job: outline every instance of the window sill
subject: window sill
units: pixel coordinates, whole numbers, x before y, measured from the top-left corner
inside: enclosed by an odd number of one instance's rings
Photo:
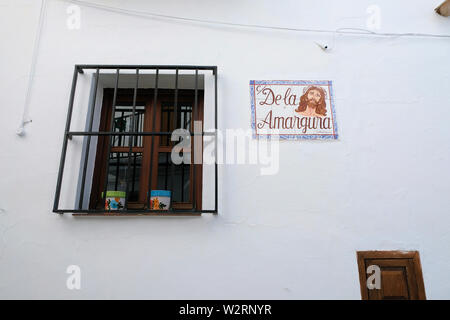
[[[183,212],[179,212],[175,213],[171,212],[173,213],[73,213],[72,216],[81,217],[128,217],[149,216],[153,216],[164,217],[168,216],[173,217],[183,217],[196,216],[200,216],[203,214],[201,213]]]

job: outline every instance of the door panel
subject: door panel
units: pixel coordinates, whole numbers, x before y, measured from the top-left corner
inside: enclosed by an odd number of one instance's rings
[[[360,275],[361,292],[363,300],[412,300],[425,299],[425,294],[418,252],[379,251],[357,252]],[[369,289],[367,286],[367,278],[373,273],[367,274],[367,268],[372,265],[380,267],[381,289]]]
[[[399,299],[404,300],[417,299],[417,290],[414,281],[415,277],[414,273],[414,269],[409,262],[410,259],[366,259],[365,262],[366,268],[371,265],[377,265],[380,267],[381,275],[381,290],[369,290],[369,300],[384,300]]]

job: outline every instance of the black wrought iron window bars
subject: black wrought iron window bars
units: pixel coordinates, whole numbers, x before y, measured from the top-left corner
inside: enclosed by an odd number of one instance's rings
[[[86,180],[86,174],[89,157],[89,152],[85,153],[82,167],[81,190],[77,208],[71,209],[60,209],[59,206],[63,176],[69,140],[74,136],[86,136],[87,150],[89,150],[91,136],[108,136],[111,140],[112,136],[151,136],[152,142],[154,136],[170,136],[173,132],[136,131],[135,117],[136,113],[136,99],[140,74],[140,70],[153,70],[155,74],[154,96],[155,106],[158,95],[158,79],[161,70],[175,70],[175,105],[177,105],[178,93],[178,83],[179,71],[188,70],[195,71],[195,100],[192,112],[197,112],[198,104],[198,86],[199,70],[211,71],[214,76],[214,132],[201,132],[202,137],[206,135],[216,136],[215,142],[214,185],[214,209],[204,210],[198,210],[194,194],[193,209],[170,209],[165,211],[148,209],[150,200],[150,192],[148,192],[146,209],[129,209],[125,199],[125,206],[123,210],[113,212],[117,215],[133,214],[138,215],[177,215],[181,214],[196,215],[207,213],[218,214],[218,180],[217,147],[218,114],[217,109],[217,66],[158,65],[75,65],[70,95],[63,142],[53,208],[53,212],[60,214],[67,213],[82,215],[111,214],[111,211],[104,209],[82,209],[83,196]],[[127,132],[105,131],[92,131],[95,107],[90,109],[87,131],[70,131],[78,74],[83,74],[85,70],[95,70],[94,98],[96,94],[99,77],[101,70],[116,70],[115,79],[114,94],[112,106],[113,114],[116,107],[116,101],[119,84],[120,70],[135,70],[136,80],[134,90],[132,113],[132,130]],[[126,184],[126,194],[129,190],[129,177],[132,149],[132,139],[129,139],[128,166]],[[102,198],[106,197],[108,174],[106,174]],[[152,166],[151,165],[148,186],[149,191],[151,188]],[[108,156],[110,153],[112,143],[108,143]],[[176,107],[173,114],[176,120],[178,111]],[[172,182],[174,173],[172,165],[171,176]],[[154,117],[152,128],[155,128]],[[197,133],[191,132],[191,137]],[[195,178],[195,165],[194,167],[194,180]],[[153,154],[153,147],[150,152]]]

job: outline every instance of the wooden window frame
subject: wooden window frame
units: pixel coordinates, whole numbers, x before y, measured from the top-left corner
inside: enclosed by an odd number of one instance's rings
[[[151,190],[156,189],[157,184],[158,162],[159,153],[171,151],[172,146],[160,146],[161,136],[143,136],[143,143],[142,147],[132,147],[132,152],[142,152],[143,155],[142,160],[139,199],[136,203],[130,202],[128,205],[129,209],[146,209],[146,202],[150,167],[144,163],[151,163],[152,167],[152,173]],[[144,131],[160,132],[161,121],[162,104],[168,101],[173,102],[174,96],[174,89],[158,89],[156,116],[154,123],[156,128],[152,129],[153,119],[154,89],[138,89],[136,99],[136,106],[145,105],[144,118]],[[100,209],[103,207],[101,194],[104,189],[105,173],[106,161],[108,161],[108,147],[110,140],[110,136],[99,136],[97,146],[94,168],[94,172],[89,204],[89,209]],[[190,170],[190,185],[195,181],[194,186],[189,188],[190,192],[188,202],[172,202],[173,209],[181,210],[185,209],[187,214],[193,207],[193,191],[195,187],[195,202],[197,211],[202,210],[202,164],[192,164]],[[104,90],[100,120],[99,131],[112,131],[111,124],[112,110],[112,106],[114,94],[114,89],[106,88]],[[117,89],[116,106],[127,105],[132,106],[134,89]],[[178,89],[177,105],[179,109],[184,103],[194,103],[194,90],[190,90]],[[197,115],[192,108],[192,121],[203,121],[204,115],[203,109],[204,99],[204,90],[198,90],[198,96]],[[129,147],[115,147],[111,146],[110,152],[120,152],[129,153]],[[152,146],[152,137],[153,139],[153,158],[150,162]],[[110,212],[115,215],[124,215],[119,212]],[[203,142],[202,140],[201,153],[203,150]],[[193,179],[194,171],[195,165],[195,179]],[[194,157],[191,157],[191,161],[194,162]]]
[[[368,290],[366,282],[367,281],[367,277],[365,261],[368,259],[372,260],[381,259],[379,260],[392,259],[411,259],[415,274],[416,278],[418,299],[421,300],[426,300],[425,288],[424,285],[422,269],[420,260],[420,256],[418,251],[357,251],[357,259],[359,275],[360,285],[361,294],[362,300],[369,300]]]

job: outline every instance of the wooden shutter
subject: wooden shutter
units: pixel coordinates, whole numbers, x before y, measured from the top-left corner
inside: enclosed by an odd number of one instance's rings
[[[426,300],[422,273],[420,262],[419,253],[416,251],[404,252],[406,251],[365,251],[361,252],[357,252],[357,256],[359,271],[362,300]],[[367,268],[372,265],[379,266],[381,273],[381,289],[368,289],[367,284],[367,279],[372,273],[367,274]]]

